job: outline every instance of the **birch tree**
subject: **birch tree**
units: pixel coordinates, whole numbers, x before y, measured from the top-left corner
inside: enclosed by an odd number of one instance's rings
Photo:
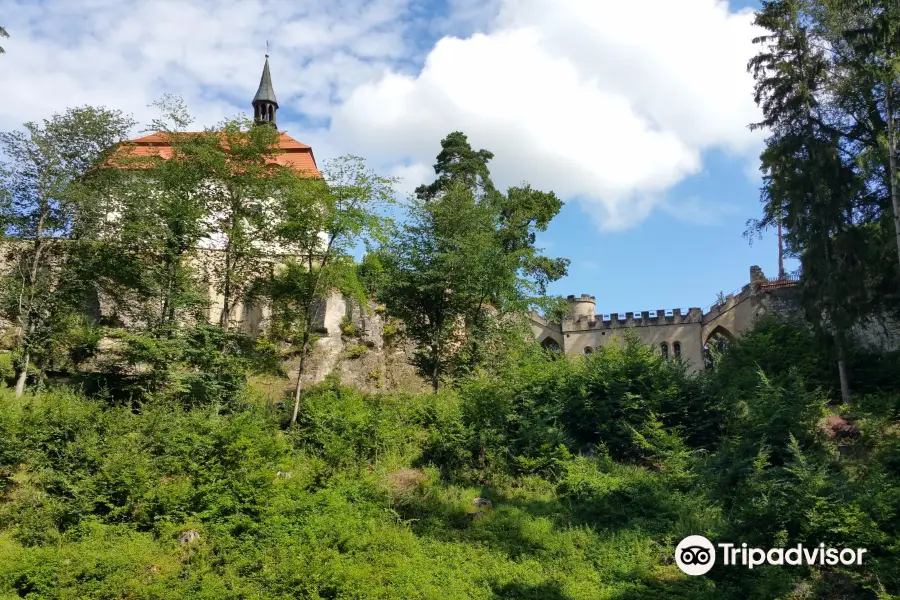
[[[79,251],[95,237],[97,228],[101,226],[96,205],[108,178],[117,176],[115,170],[96,168],[107,160],[114,147],[126,139],[135,121],[118,111],[85,106],[55,115],[41,123],[27,122],[21,130],[0,133],[0,147],[3,161],[0,165],[0,187],[3,199],[0,216],[6,238],[7,269],[3,276],[5,297],[3,308],[6,317],[15,323],[19,332],[16,395],[21,396],[25,389],[30,364],[41,348],[42,337],[52,326],[52,322],[78,307],[84,288],[92,283],[79,260]]]
[[[296,423],[300,409],[305,370],[311,353],[317,304],[333,289],[359,290],[350,251],[364,242],[382,241],[390,223],[386,211],[393,202],[395,179],[378,175],[359,157],[347,156],[325,162],[321,178],[290,176],[281,180],[279,194],[280,216],[277,227],[277,241],[293,257],[275,278],[273,289],[273,319],[298,348],[299,356],[290,423]]]

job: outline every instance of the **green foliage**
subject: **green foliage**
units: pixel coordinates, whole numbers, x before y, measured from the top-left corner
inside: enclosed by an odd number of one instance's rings
[[[358,358],[364,355],[368,351],[367,347],[363,345],[352,345],[347,347],[345,351],[345,355],[349,358],[353,359]]]
[[[367,395],[340,385],[334,377],[305,391],[297,426],[282,430],[289,416],[246,390],[243,403],[226,411],[204,404],[189,406],[162,398],[122,407],[59,389],[15,399],[9,391],[0,393],[0,594],[40,597],[289,597],[301,590],[310,597],[359,598],[598,598],[784,598],[800,588],[816,597],[875,598],[900,592],[900,563],[897,559],[900,453],[896,395],[868,396],[841,414],[858,425],[862,434],[840,452],[821,428],[828,390],[809,383],[828,357],[788,325],[771,321],[752,334],[731,343],[714,370],[694,378],[633,339],[585,357],[549,359],[535,343],[512,347],[507,359],[440,394]],[[695,578],[683,576],[671,560],[674,545],[689,533],[765,547],[797,544],[866,547],[872,558],[861,567],[733,570]],[[212,326],[176,343],[191,345],[192,362],[214,372],[221,338]],[[168,348],[128,339],[122,342],[147,361],[164,361]],[[786,343],[797,364],[763,375],[757,366],[769,356],[776,368]],[[178,536],[190,529],[199,532],[200,540],[182,546]],[[712,430],[701,422],[714,410],[723,413]],[[475,497],[490,499],[491,507],[475,510]]]
[[[383,324],[382,333],[383,339],[386,346],[392,346],[396,341],[401,332],[399,323],[395,321],[389,321]]]
[[[350,318],[345,316],[342,320],[340,327],[342,334],[347,337],[356,337],[359,333],[358,328],[355,326]]]
[[[73,318],[81,312],[95,282],[84,264],[85,254],[83,241],[95,239],[103,227],[101,218],[104,191],[121,178],[117,170],[96,168],[107,160],[114,146],[125,139],[134,122],[119,111],[85,106],[70,109],[63,114],[57,114],[41,123],[24,123],[23,130],[0,133],[0,227],[5,235],[16,241],[5,245],[5,263],[11,267],[0,278],[0,313],[19,327],[20,337],[16,345],[23,357],[20,371],[26,371],[31,360],[46,370],[56,358],[62,335]]]
[[[371,258],[364,271],[371,287],[378,292],[392,314],[403,319],[408,335],[419,344],[418,363],[437,391],[444,375],[468,373],[486,363],[482,346],[491,339],[489,319],[525,309],[545,294],[547,284],[565,275],[569,260],[546,258],[535,245],[536,232],[544,231],[563,205],[553,193],[537,191],[528,186],[510,188],[505,195],[494,188],[487,164],[494,156],[487,150],[473,150],[464,134],[455,131],[442,140],[442,150],[434,167],[438,177],[432,184],[420,186],[410,203],[408,220]]]

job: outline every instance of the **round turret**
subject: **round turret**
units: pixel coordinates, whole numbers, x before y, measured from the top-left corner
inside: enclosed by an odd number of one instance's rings
[[[579,319],[592,320],[595,315],[595,297],[587,294],[582,294],[579,298],[573,295],[567,296],[568,308],[568,314],[573,320],[578,321]]]

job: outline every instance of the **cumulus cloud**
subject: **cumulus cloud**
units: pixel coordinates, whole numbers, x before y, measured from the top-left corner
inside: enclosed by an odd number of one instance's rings
[[[385,172],[403,177],[403,193],[434,177],[431,169],[441,138],[454,129],[466,132],[474,146],[495,152],[492,171],[498,185],[516,185],[523,180],[577,202],[603,229],[627,228],[666,203],[666,191],[701,169],[704,152],[720,149],[752,164],[761,138],[745,126],[758,118],[745,61],[754,53],[752,14],[733,10],[722,0],[447,0],[448,11],[438,16],[419,0],[337,0],[315,3],[274,0],[99,0],[64,1],[2,0],[4,25],[13,37],[3,42],[8,53],[0,59],[0,130],[81,104],[103,104],[132,112],[144,124],[156,115],[147,105],[167,91],[184,96],[202,127],[249,109],[267,39],[272,41],[272,70],[280,105],[279,124],[293,136],[314,146],[317,158],[349,153],[363,155]]]
[[[333,113],[331,133],[368,154],[392,160],[431,162],[441,137],[454,129],[467,132],[474,146],[490,149],[497,156],[491,167],[498,183],[511,185],[526,177],[531,184],[577,199],[603,229],[625,228],[639,221],[664,200],[666,190],[701,169],[702,152],[716,148],[743,158],[757,154],[761,135],[749,131],[746,124],[759,119],[751,96],[752,82],[744,67],[754,51],[751,41],[755,34],[750,11],[730,12],[727,3],[710,0],[633,0],[627,3],[591,0],[506,0],[485,33],[441,39],[430,52],[419,74],[387,71],[377,80],[360,85]]]

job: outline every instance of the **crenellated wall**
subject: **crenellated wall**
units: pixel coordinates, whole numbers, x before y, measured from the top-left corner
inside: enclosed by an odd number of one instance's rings
[[[786,315],[796,313],[796,303],[793,296],[794,281],[785,280],[769,281],[757,265],[750,268],[750,282],[737,293],[726,296],[723,302],[714,304],[705,311],[699,308],[677,309],[603,314],[595,314],[595,297],[587,294],[567,296],[569,310],[560,322],[552,322],[534,312],[531,316],[532,330],[536,338],[546,345],[552,339],[565,354],[583,354],[601,346],[620,343],[626,330],[632,331],[645,343],[661,350],[664,343],[670,358],[675,356],[677,347],[681,358],[694,370],[704,369],[704,349],[712,336],[735,337],[752,327],[761,314],[772,312]]]

